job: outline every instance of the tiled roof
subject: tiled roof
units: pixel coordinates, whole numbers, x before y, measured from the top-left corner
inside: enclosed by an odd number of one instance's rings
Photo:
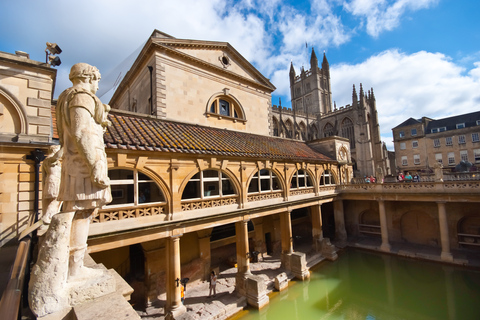
[[[104,138],[106,147],[112,149],[143,150],[182,153],[215,155],[256,158],[265,159],[319,162],[332,161],[330,158],[312,149],[302,142],[241,132],[157,119],[121,113],[112,110],[109,115],[109,120],[113,123],[108,128]]]

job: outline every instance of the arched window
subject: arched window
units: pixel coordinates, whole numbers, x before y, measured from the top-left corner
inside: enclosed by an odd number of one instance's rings
[[[334,128],[332,124],[331,123],[327,123],[325,126],[323,132],[324,130],[324,137],[329,137],[334,135]]]
[[[248,190],[248,194],[254,193],[271,192],[281,190],[280,184],[277,177],[273,171],[267,169],[263,169],[256,172],[252,178],[249,185]]]
[[[273,118],[273,122],[272,120],[273,126],[273,136],[279,136],[279,124],[276,118]]]
[[[312,124],[310,127],[310,136],[311,140],[316,140],[318,137],[318,132],[317,128],[315,124]]]
[[[208,114],[213,115],[241,120],[245,120],[245,116],[239,103],[235,100],[229,96],[223,95],[214,98],[210,100],[210,105],[208,110]]]
[[[335,179],[333,175],[330,170],[325,170],[322,175],[320,181],[320,186],[336,185]]]
[[[235,190],[233,184],[227,176],[220,171],[214,170],[206,170],[197,173],[190,179],[185,188],[182,195],[182,200],[191,199],[202,199],[216,197],[220,197],[235,194]]]
[[[129,205],[133,206],[150,203],[158,203],[165,202],[165,198],[159,186],[148,176],[136,170],[120,169],[111,169],[108,173],[111,183],[112,201],[108,206],[117,205],[123,205],[121,206]]]
[[[287,130],[286,134],[286,138],[293,138],[293,125],[289,118],[285,124]]]
[[[300,139],[304,141],[308,140],[307,139],[307,133],[306,126],[304,122],[301,122],[299,126],[300,128],[300,135],[301,133]]]
[[[291,181],[291,185],[290,190],[298,189],[312,187],[313,185],[309,176],[306,170],[297,170],[293,176]]]
[[[344,118],[341,124],[341,136],[345,138],[348,138],[350,142],[351,149],[354,149],[355,147],[354,127],[353,122],[348,118]]]

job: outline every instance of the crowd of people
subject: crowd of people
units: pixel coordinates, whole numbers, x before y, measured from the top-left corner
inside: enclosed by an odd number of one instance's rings
[[[420,182],[420,176],[416,172],[413,176],[408,172],[407,171],[405,175],[403,172],[399,172],[397,179],[398,182]]]

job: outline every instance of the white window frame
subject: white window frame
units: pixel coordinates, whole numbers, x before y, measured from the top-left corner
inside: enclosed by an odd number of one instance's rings
[[[456,124],[456,129],[460,129],[465,128],[465,123],[460,123]]]
[[[467,161],[468,161],[468,151],[466,150],[460,150],[460,160]]]
[[[433,144],[435,148],[437,148],[441,146],[440,139],[437,138],[433,140]]]
[[[295,190],[308,188],[313,187],[313,184],[307,171],[308,170],[301,169],[299,170],[297,170],[292,177],[292,180],[290,181],[293,181],[293,179],[296,179],[296,187],[292,187],[291,190]],[[299,185],[301,184],[299,183],[301,179],[304,179],[304,181],[303,185]]]
[[[407,166],[408,164],[408,160],[407,156],[402,156],[401,159],[402,166]]]
[[[417,134],[417,129],[416,128],[412,128],[411,130],[411,134],[412,136],[416,136]]]
[[[475,163],[480,163],[480,149],[475,149],[473,150],[474,154],[474,159]]]
[[[446,137],[445,140],[446,146],[452,146],[453,144],[453,138],[451,137]]]
[[[455,164],[455,156],[454,152],[449,152],[447,156],[448,161],[448,165],[450,166],[454,166]]]
[[[412,148],[418,148],[418,142],[419,141],[416,140],[412,141]]]
[[[401,150],[405,150],[406,148],[406,143],[405,142],[401,142],[400,144],[400,148]]]
[[[473,133],[471,134],[472,138],[472,142],[478,142],[480,141],[480,137],[478,131],[477,133]]]
[[[280,182],[278,178],[272,170],[266,169],[261,169],[263,170],[259,170],[253,175],[251,180],[249,184],[249,188],[247,190],[248,194],[268,193],[271,192],[276,191],[280,191],[281,189]],[[268,189],[263,190],[262,187],[262,180],[269,180],[269,184],[270,188]],[[250,184],[252,184],[253,183],[257,183],[257,190],[259,191],[251,191],[253,192],[248,191],[250,188]],[[274,182],[276,179],[276,184],[279,188],[274,188],[275,184]]]
[[[399,133],[399,137],[402,138],[406,137],[405,136],[405,132],[404,131],[400,131]]]
[[[442,153],[437,153],[436,152],[435,157],[436,162],[441,163],[443,164]]]
[[[415,154],[413,155],[414,163],[415,165],[419,165],[420,163],[420,156],[419,154]]]
[[[458,138],[458,144],[465,144],[466,142],[466,140],[465,135],[459,135]]]

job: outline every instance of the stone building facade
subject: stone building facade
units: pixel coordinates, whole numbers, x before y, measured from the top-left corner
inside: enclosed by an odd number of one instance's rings
[[[37,209],[39,205],[35,203],[35,162],[32,155],[37,149],[41,149],[52,143],[52,124],[51,107],[56,76],[56,70],[46,64],[29,59],[28,53],[18,51],[14,54],[0,52],[0,185],[0,226],[0,246],[4,244],[18,236],[20,231],[27,225],[33,211]],[[37,159],[38,164],[43,159]]]
[[[428,245],[440,253],[431,259],[447,262],[468,264],[468,260],[458,258],[457,249],[478,254],[480,217],[475,208],[480,200],[478,182],[465,182],[460,187],[455,183],[435,182],[412,184],[351,184],[353,173],[350,139],[332,135],[307,141],[271,136],[269,124],[271,120],[270,95],[274,87],[227,43],[176,39],[155,30],[112,99],[111,124],[104,137],[114,201],[95,215],[89,231],[89,251],[95,261],[141,283],[145,289],[145,303],[150,304],[159,300],[174,317],[182,313],[181,290],[175,279],[189,278],[191,282],[205,280],[211,270],[227,262],[237,265],[236,286],[240,295],[250,271],[252,253],[280,256],[284,267],[302,279],[308,270],[296,268],[293,253],[298,254],[298,245],[305,245],[317,252],[325,236],[338,244],[355,246],[364,240],[374,244],[371,249],[395,253],[395,243]],[[0,61],[21,78],[0,78],[3,113],[30,108],[25,112],[15,111],[30,123],[27,141],[6,140],[1,142],[0,174],[2,178],[1,245],[15,239],[35,212],[35,161],[27,159],[35,149],[46,151],[49,146],[57,143],[53,125],[44,136],[39,129],[39,119],[49,110],[56,71],[37,62],[20,63],[10,62],[25,58],[9,55],[9,59]],[[367,98],[372,99],[373,91],[366,96],[361,94],[349,108],[367,108]],[[21,136],[22,130],[7,132],[10,137]],[[330,111],[332,119],[344,109]],[[11,83],[22,84],[15,89]],[[23,78],[27,73],[33,80]]]
[[[480,163],[480,112],[474,112],[440,119],[433,119],[425,117],[418,119],[410,118],[399,125],[392,129],[394,140],[394,145],[397,165],[400,171],[409,171],[416,172],[431,173],[436,163],[441,163],[445,169],[453,170],[462,160],[465,164],[465,171],[470,171],[475,169]]]
[[[372,89],[365,93],[361,84],[359,95],[353,85],[352,98],[352,104],[337,109],[336,104],[332,110],[332,94],[331,90],[329,64],[324,53],[320,69],[315,52],[312,48],[310,71],[301,69],[301,73],[297,76],[292,62],[290,69],[290,85],[292,108],[288,109],[281,106],[272,106],[271,135],[300,140],[309,141],[330,136],[340,136],[349,139],[355,175],[359,177],[374,175],[392,175],[392,169],[385,144],[381,142],[380,131],[376,106],[376,100]]]

